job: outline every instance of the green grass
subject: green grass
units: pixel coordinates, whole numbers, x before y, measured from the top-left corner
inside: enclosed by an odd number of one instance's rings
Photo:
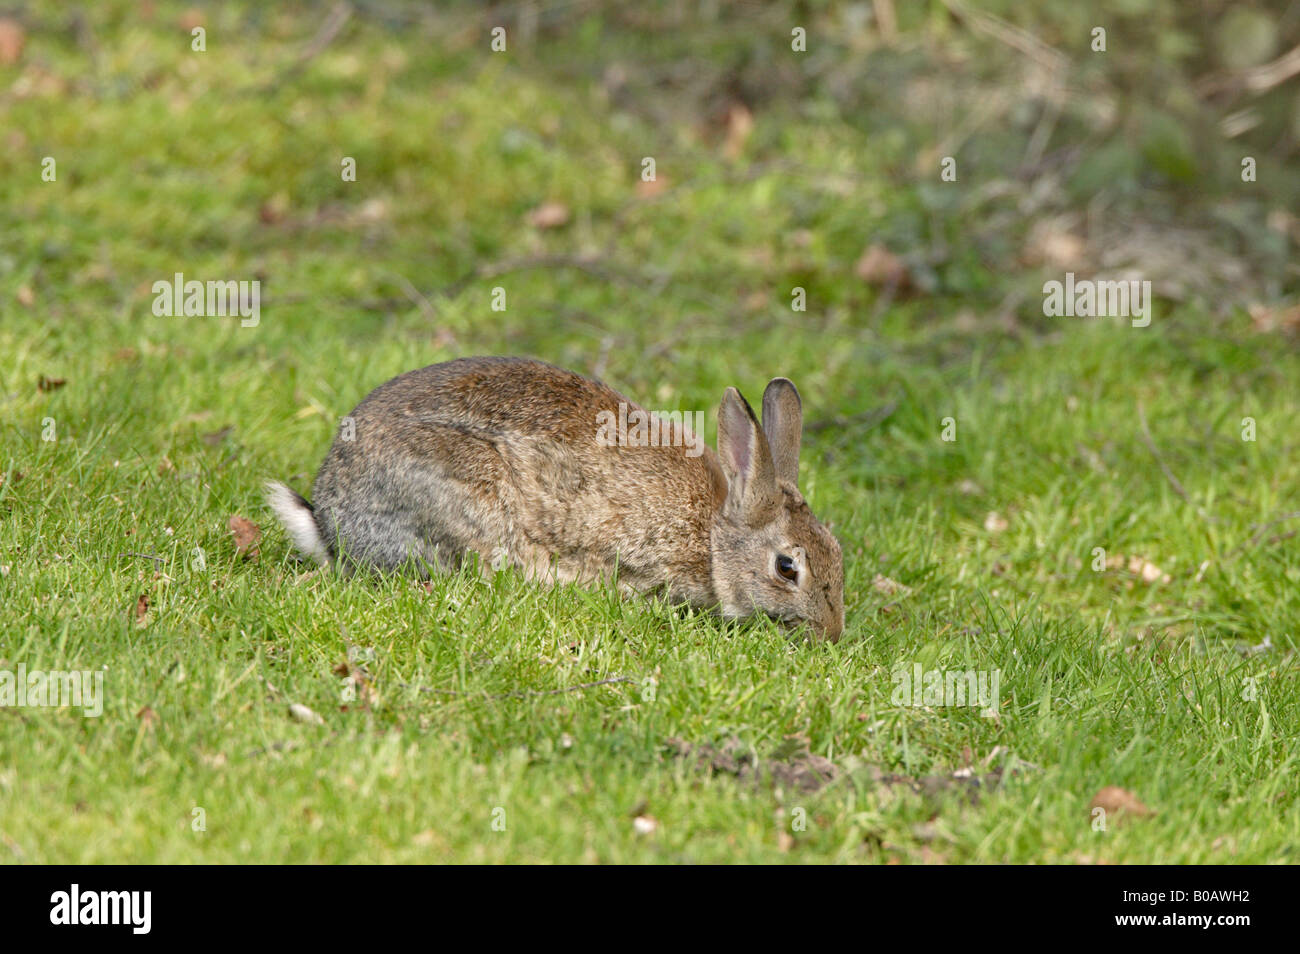
[[[960,251],[937,294],[890,303],[852,274],[861,247],[919,201],[886,167],[914,143],[874,149],[866,132],[808,109],[760,113],[744,155],[729,161],[706,136],[612,102],[591,79],[520,57],[490,57],[478,28],[393,30],[359,16],[295,78],[263,92],[315,29],[318,17],[210,13],[208,53],[193,54],[169,7],[147,22],[107,4],[90,14],[98,39],[92,56],[50,11],[32,28],[23,68],[51,78],[30,95],[2,94],[0,271],[0,669],[103,669],[107,702],[99,719],[68,709],[0,709],[0,858],[23,862],[596,861],[1295,862],[1300,820],[1295,792],[1300,555],[1285,516],[1296,508],[1300,357],[1237,317],[1162,301],[1149,329],[1106,320],[1044,319],[1032,294],[1013,334],[990,315],[1007,290],[1036,282]],[[835,647],[790,642],[770,623],[735,626],[597,590],[536,588],[511,575],[412,582],[305,575],[259,500],[267,476],[307,489],[339,420],[373,387],[409,368],[476,353],[525,353],[590,373],[654,407],[710,410],[732,383],[754,399],[776,373],[800,384],[806,412],[803,490],[844,543],[848,632]],[[262,321],[153,317],[151,284],[178,271],[193,279],[262,279]],[[706,771],[667,741],[736,746],[764,766],[803,746],[838,766],[838,780],[814,792]],[[895,666],[1001,671],[1000,712],[891,704]],[[957,785],[932,798],[879,776],[948,776],[972,760],[979,775],[1002,770],[973,803]],[[1107,784],[1131,789],[1155,814],[1094,831],[1088,803]],[[346,700],[341,672],[351,646],[374,651],[365,698]],[[259,560],[238,555],[226,523],[238,513],[263,525]],[[566,227],[539,232],[523,216],[547,199],[574,210]],[[635,181],[648,154],[671,185],[658,197],[637,198]],[[565,62],[602,49],[595,27],[573,35]],[[1169,576],[1147,584],[1127,566],[1137,556]],[[291,719],[289,704],[310,706],[323,726]],[[341,156],[358,158],[358,182],[340,181]],[[808,289],[808,312],[789,310],[792,286]],[[42,156],[58,159],[58,182],[40,181]],[[507,311],[490,310],[492,287],[507,289]],[[1242,418],[1256,420],[1258,440],[1241,440]],[[11,88],[20,67],[0,67],[0,87]],[[941,440],[943,418],[957,420],[957,440]],[[1094,572],[1094,547],[1116,565]],[[969,222],[944,226],[956,244]]]

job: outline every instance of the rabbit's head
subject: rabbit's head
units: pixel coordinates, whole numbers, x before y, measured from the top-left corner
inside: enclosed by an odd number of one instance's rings
[[[711,531],[712,581],[725,617],[742,618],[763,612],[790,629],[804,623],[820,638],[837,641],[844,628],[842,553],[836,538],[815,517],[796,487],[802,424],[801,400],[791,380],[775,377],[764,390],[762,426],[743,396],[734,388],[728,388],[719,407],[718,456],[728,484],[725,501],[716,514]]]

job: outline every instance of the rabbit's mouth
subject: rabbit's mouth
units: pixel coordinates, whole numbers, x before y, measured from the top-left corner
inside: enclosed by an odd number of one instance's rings
[[[792,636],[805,635],[813,642],[829,641],[833,643],[839,640],[839,632],[832,635],[808,619],[791,615],[781,615],[766,613],[783,631]]]

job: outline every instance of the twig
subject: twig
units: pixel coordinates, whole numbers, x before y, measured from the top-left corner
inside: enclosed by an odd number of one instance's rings
[[[166,563],[165,558],[156,555],[127,551],[125,555],[143,558],[153,560],[159,563]]]
[[[437,317],[436,312],[426,296],[422,293],[403,275],[399,273],[394,273],[405,294],[419,309],[424,317],[431,322],[436,321]]]
[[[331,43],[350,18],[353,12],[351,4],[344,0],[333,7],[311,42],[305,47],[293,64],[276,78],[261,89],[260,93],[273,92],[298,75],[309,62]]]
[[[1267,532],[1273,527],[1288,520],[1300,518],[1300,511],[1293,511],[1261,524],[1251,525],[1257,528],[1255,533],[1246,541],[1235,547],[1225,555],[1225,559],[1232,557],[1242,550],[1256,546]],[[1270,545],[1296,535],[1297,531],[1293,531],[1276,537],[1269,541]]]
[[[864,429],[869,429],[878,425],[891,416],[896,411],[898,404],[895,400],[887,404],[871,410],[850,416],[839,416],[807,423],[803,428],[805,433],[814,433],[834,427],[839,428],[862,424]]]
[[[1253,93],[1263,93],[1300,73],[1300,46],[1296,46],[1269,63],[1237,72],[1214,74],[1197,82],[1197,93],[1202,96],[1212,96],[1224,91],[1237,92],[1243,89]]]
[[[950,12],[960,20],[968,22],[971,27],[1009,46],[1054,72],[1064,67],[1069,62],[1064,54],[1027,31],[991,14],[971,8],[964,0],[941,0]]]
[[[1149,428],[1143,406],[1140,402],[1137,409],[1144,442],[1155,458],[1166,478],[1179,496],[1189,503],[1191,503],[1188,493],[1166,464],[1154,441]]]

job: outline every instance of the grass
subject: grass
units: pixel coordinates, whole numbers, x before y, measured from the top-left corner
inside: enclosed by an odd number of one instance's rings
[[[12,92],[20,67],[2,67],[0,205],[13,212],[0,238],[0,669],[101,669],[106,675],[102,718],[67,709],[0,709],[0,858],[28,862],[1295,862],[1300,820],[1294,784],[1299,556],[1287,517],[1300,475],[1295,436],[1300,358],[1237,316],[1162,301],[1148,329],[1105,320],[1043,319],[1033,298],[1009,332],[983,305],[1036,280],[963,251],[935,294],[894,301],[852,275],[866,238],[914,214],[918,187],[900,188],[866,132],[807,109],[758,116],[743,156],[729,160],[709,138],[609,100],[596,83],[520,58],[488,56],[474,28],[435,38],[358,18],[291,81],[275,81],[316,24],[296,13],[211,10],[208,53],[193,54],[169,7],[145,22],[108,3],[88,15],[99,39],[89,54],[51,12],[37,14],[22,69],[37,72],[34,92]],[[527,353],[592,374],[654,407],[710,410],[731,383],[755,399],[770,375],[793,377],[805,400],[804,492],[844,543],[849,629],[836,647],[790,642],[770,623],[735,626],[597,590],[536,588],[509,574],[414,584],[305,575],[260,503],[260,481],[276,476],[305,491],[340,419],[374,386],[409,368],[472,353]],[[178,271],[194,279],[262,279],[261,322],[153,316],[151,284]],[[999,710],[893,705],[893,671],[912,666],[1001,672]],[[673,739],[727,750],[766,767],[829,758],[838,779],[816,790],[713,771],[675,753]],[[1095,830],[1088,804],[1104,785],[1130,789],[1153,813]],[[227,526],[233,514],[263,525],[259,559],[238,554]],[[542,201],[565,202],[573,221],[550,231],[523,224]],[[652,155],[669,187],[648,197],[635,186],[642,156]],[[969,764],[985,783],[974,801],[960,782],[913,790]],[[566,62],[601,47],[595,28],[575,35]],[[324,724],[292,719],[290,704],[308,705]],[[356,696],[343,683],[359,662],[367,675]],[[341,156],[357,158],[358,181],[341,181]],[[57,157],[57,182],[39,180],[44,155]],[[790,311],[793,286],[808,289],[808,311]],[[504,313],[489,307],[495,286],[508,294]]]

